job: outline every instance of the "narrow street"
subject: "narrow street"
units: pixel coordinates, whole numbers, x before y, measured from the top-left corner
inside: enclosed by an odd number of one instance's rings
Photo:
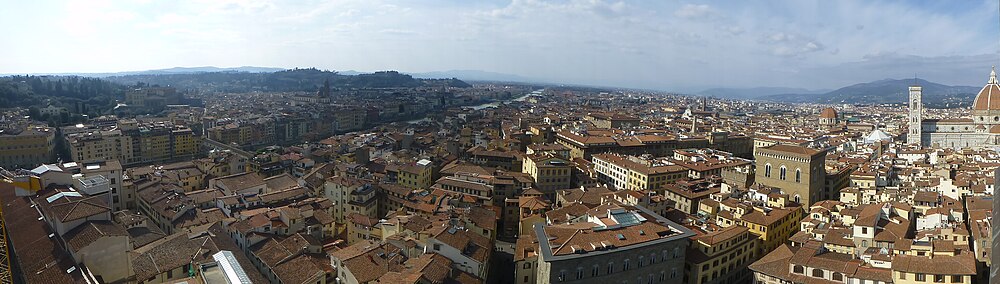
[[[513,254],[514,252],[513,243],[497,240],[495,244],[494,250],[491,261],[490,271],[486,283],[490,284],[513,283],[514,281],[514,271]]]

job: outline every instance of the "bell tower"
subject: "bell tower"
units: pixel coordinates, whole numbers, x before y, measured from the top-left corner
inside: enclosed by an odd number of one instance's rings
[[[908,126],[907,143],[921,146],[922,118],[922,86],[911,86],[909,89],[909,99],[908,103],[909,105]]]

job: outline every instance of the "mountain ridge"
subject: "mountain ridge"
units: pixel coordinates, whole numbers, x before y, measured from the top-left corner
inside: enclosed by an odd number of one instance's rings
[[[962,107],[970,105],[975,96],[981,88],[972,86],[952,86],[931,82],[924,79],[915,78],[913,79],[884,79],[863,83],[854,84],[821,94],[803,94],[799,93],[779,94],[764,96],[757,99],[768,101],[802,103],[806,102],[817,103],[877,104],[902,103],[906,102],[908,98],[908,87],[918,85],[922,87],[924,103],[931,107]]]
[[[780,87],[754,87],[750,88],[712,88],[701,91],[693,95],[702,96],[707,96],[727,98],[738,99],[752,99],[766,96],[790,93],[813,94],[825,93],[831,91],[827,89],[813,90],[802,88]]]

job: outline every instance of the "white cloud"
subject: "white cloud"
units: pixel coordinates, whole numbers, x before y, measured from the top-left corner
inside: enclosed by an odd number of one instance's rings
[[[674,14],[675,16],[688,19],[703,18],[710,15],[714,12],[709,5],[705,4],[687,4],[678,9]]]
[[[16,1],[0,13],[0,25],[33,27],[24,31],[13,29],[8,37],[27,44],[3,47],[15,56],[1,58],[0,73],[23,72],[121,71],[184,66],[222,65],[309,66],[330,69],[429,71],[455,69],[474,69],[510,73],[560,82],[666,88],[717,85],[766,85],[838,87],[837,76],[855,79],[854,73],[873,77],[889,63],[909,68],[951,70],[947,64],[969,65],[949,57],[998,53],[995,40],[996,2],[955,6],[950,10],[907,2],[784,0],[763,3],[683,1],[559,0],[513,0],[505,3],[383,0],[306,0],[293,2],[272,0],[152,0],[140,2],[124,0],[65,1]],[[857,62],[881,62],[882,68],[852,72],[850,68],[874,68]],[[810,71],[822,73],[824,79],[795,80]],[[892,60],[875,60],[886,54],[913,55]],[[974,73],[957,69],[954,76]]]

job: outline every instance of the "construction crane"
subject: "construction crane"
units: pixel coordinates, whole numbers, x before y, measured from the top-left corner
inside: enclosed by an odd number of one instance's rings
[[[9,249],[7,239],[7,233],[2,206],[0,206],[0,284],[13,284],[13,276],[11,271],[11,267],[9,253]]]
[[[10,260],[10,252],[7,235],[8,231],[6,227],[5,217],[2,204],[0,206],[0,284],[10,284],[14,283],[11,263]],[[7,184],[14,185],[15,183],[14,177],[12,173],[1,167],[0,168],[0,184]],[[12,186],[9,190],[14,190]],[[0,200],[0,203],[4,202]]]

